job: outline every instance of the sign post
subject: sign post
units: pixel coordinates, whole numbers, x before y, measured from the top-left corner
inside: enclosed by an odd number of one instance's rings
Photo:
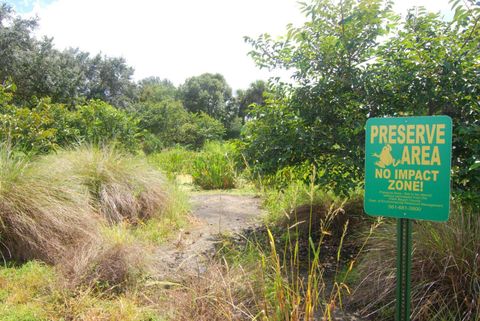
[[[451,162],[452,122],[449,116],[424,116],[420,117],[372,118],[367,121],[366,128],[365,161],[365,185],[364,208],[367,214],[373,216],[383,216],[397,218],[397,256],[396,321],[409,321],[411,301],[410,293],[411,285],[412,253],[412,233],[413,227],[412,220],[447,221],[449,216],[450,204],[450,178]]]

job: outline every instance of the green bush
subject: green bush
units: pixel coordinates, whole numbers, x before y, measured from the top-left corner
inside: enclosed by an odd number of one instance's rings
[[[72,118],[72,122],[68,125],[78,131],[78,138],[81,142],[85,142],[99,146],[114,142],[120,147],[124,148],[132,152],[136,151],[139,147],[138,139],[139,137],[139,130],[137,126],[138,121],[134,118],[129,116],[124,112],[117,109],[105,102],[98,100],[91,100],[88,104],[77,107]]]
[[[102,101],[94,100],[70,110],[62,104],[54,104],[48,99],[40,99],[33,108],[12,106],[8,103],[11,99],[11,93],[3,86],[0,95],[0,140],[7,143],[15,149],[30,154],[38,154],[47,153],[69,145],[85,142],[97,145],[103,145],[114,142],[120,147],[132,152],[138,149],[139,130],[137,126],[137,121],[123,112]]]
[[[46,153],[56,149],[61,146],[75,141],[78,136],[78,130],[70,126],[72,119],[72,113],[62,105],[55,104],[51,104],[49,99],[39,101],[35,107],[31,109],[25,107],[21,108],[10,105],[5,105],[1,107],[0,122],[0,139],[18,150],[28,153]]]
[[[198,113],[189,113],[189,120],[181,126],[181,136],[178,143],[182,144],[194,149],[200,149],[208,141],[217,141],[222,139],[225,134],[225,128],[221,122],[205,113],[202,112]]]
[[[136,105],[131,112],[139,119],[139,127],[147,132],[144,136],[143,145],[143,150],[147,153],[151,153],[180,144],[192,149],[200,149],[206,141],[221,140],[225,134],[225,128],[221,122],[202,112],[198,113],[190,113],[186,111],[180,101],[168,100],[159,102],[147,102]]]
[[[135,105],[131,113],[139,119],[139,127],[148,133],[144,135],[143,150],[147,153],[152,153],[174,145],[180,141],[182,136],[182,126],[189,121],[189,114],[183,107],[181,102],[169,99],[159,102],[146,102]]]
[[[480,320],[480,218],[478,210],[463,207],[457,203],[453,208],[450,219],[444,223],[438,223],[419,221],[414,224],[414,249],[412,265],[412,321],[475,320]],[[354,293],[353,303],[363,307],[363,313],[374,313],[380,321],[393,318],[395,292],[396,250],[396,228],[394,224],[387,223],[377,231],[368,246],[368,252],[359,265],[360,283]]]
[[[235,151],[231,144],[224,144],[212,142],[206,144],[203,150],[198,153],[193,163],[192,174],[194,183],[204,189],[229,189],[235,187],[236,176]]]
[[[192,173],[192,169],[195,156],[196,158],[196,153],[185,148],[180,146],[164,150],[161,152],[153,154],[148,157],[150,163],[167,174],[170,179],[174,179],[178,175],[184,174],[189,175]]]

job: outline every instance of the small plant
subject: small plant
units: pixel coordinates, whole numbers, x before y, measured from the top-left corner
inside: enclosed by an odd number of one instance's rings
[[[206,145],[202,151],[198,153],[193,163],[192,174],[194,183],[204,189],[230,189],[235,187],[236,175],[236,165],[234,159],[234,150],[230,145],[210,142]]]

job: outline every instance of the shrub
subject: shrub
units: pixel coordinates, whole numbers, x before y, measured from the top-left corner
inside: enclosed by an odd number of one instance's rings
[[[67,253],[86,240],[96,237],[98,231],[96,219],[84,189],[65,180],[60,180],[45,173],[34,163],[28,163],[25,159],[14,156],[7,150],[3,148],[0,152],[0,198],[1,202],[0,211],[0,233],[2,240],[2,248],[1,252],[4,257],[20,260],[39,259],[47,262],[56,263]]]
[[[120,147],[124,148],[129,151],[134,152],[139,148],[139,130],[137,126],[138,121],[134,118],[129,116],[124,112],[119,110],[105,102],[98,100],[90,100],[88,104],[77,107],[76,111],[74,112],[70,126],[78,130],[79,140],[85,142],[99,146],[114,142]]]
[[[479,267],[480,243],[480,220],[477,212],[455,204],[449,222],[438,223],[419,221],[414,225],[414,250],[412,266],[412,320],[426,320],[430,321],[445,320],[478,320],[480,316],[480,271]],[[363,259],[359,268],[361,282],[356,289],[353,302],[364,306],[363,312],[373,313],[383,320],[392,316],[394,310],[395,286],[395,261],[396,255],[395,228],[394,224],[386,224],[376,233],[369,246],[369,252]]]
[[[44,171],[57,178],[72,181],[72,184],[78,184],[87,188],[90,194],[92,204],[102,215],[111,224],[126,220],[132,223],[137,223],[138,221],[160,216],[168,203],[168,187],[162,174],[149,165],[145,159],[127,154],[110,147],[99,148],[92,146],[85,146],[72,150],[61,151],[57,154],[44,157],[42,161]]]
[[[180,141],[182,136],[182,126],[189,121],[189,114],[183,107],[182,103],[178,101],[168,99],[160,102],[146,102],[135,105],[132,111],[133,115],[139,119],[139,127],[149,133],[144,137],[143,148],[145,152],[150,153],[172,146]]]
[[[108,143],[115,142],[117,146],[132,152],[138,149],[139,130],[137,126],[137,121],[123,112],[102,101],[93,100],[72,111],[60,104],[52,104],[49,99],[41,99],[34,107],[30,108],[25,107],[21,108],[7,104],[0,105],[0,141],[7,142],[16,149],[26,153],[41,154],[50,152],[66,146],[83,142],[98,145],[104,145]],[[0,99],[8,102],[8,96]]]
[[[211,142],[206,145],[202,151],[198,153],[193,163],[192,174],[194,183],[205,189],[229,189],[235,187],[236,171],[234,157],[234,150],[232,145],[216,143]]]
[[[194,160],[195,156],[195,152],[190,151],[183,147],[179,146],[164,150],[161,152],[150,155],[149,158],[150,163],[164,172],[172,179],[181,174],[191,174]]]
[[[164,101],[155,103],[149,102],[138,104],[133,111],[134,115],[139,118],[139,127],[147,132],[144,136],[143,145],[143,149],[146,153],[150,153],[159,151],[163,148],[168,148],[177,144],[181,144],[192,149],[198,149],[202,147],[206,141],[222,139],[225,134],[225,128],[221,122],[202,112],[198,113],[190,113],[185,110],[181,102],[168,99]]]
[[[10,105],[6,105],[2,107],[0,117],[0,138],[3,142],[7,142],[16,149],[28,153],[38,154],[39,153],[47,153],[59,148],[61,146],[75,142],[78,135],[78,130],[70,127],[72,115],[63,105],[51,104],[47,98],[39,101],[37,105],[33,108],[21,108]]]
[[[216,141],[222,139],[225,134],[225,128],[221,122],[205,113],[202,112],[198,113],[189,113],[189,120],[181,126],[181,136],[178,142],[194,149],[200,149],[207,141]]]

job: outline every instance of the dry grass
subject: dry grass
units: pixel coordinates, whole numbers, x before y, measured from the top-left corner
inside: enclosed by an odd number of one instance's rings
[[[42,161],[44,171],[53,176],[68,180],[74,185],[84,185],[90,193],[92,205],[111,225],[125,220],[134,224],[155,217],[161,216],[168,202],[168,193],[163,175],[148,164],[145,159],[120,152],[112,148],[100,148],[84,146],[74,150],[64,151],[45,157]]]
[[[0,233],[2,245],[1,252],[5,259],[14,259],[20,261],[36,259],[51,263],[57,263],[68,252],[77,245],[96,237],[98,233],[98,222],[89,203],[87,193],[79,186],[73,186],[64,182],[60,182],[49,176],[42,175],[34,164],[14,156],[9,151],[4,150],[0,152]]]
[[[115,240],[108,236],[104,232],[101,239],[84,245],[71,255],[67,256],[59,267],[66,278],[68,287],[72,289],[85,287],[93,289],[104,295],[111,295],[124,293],[131,288],[135,288],[138,283],[146,272],[150,262],[149,258],[150,254],[148,248],[145,248],[145,244],[138,243],[135,239],[125,239]]]
[[[445,223],[438,223],[417,221],[414,225],[414,249],[412,265],[412,321],[437,321],[450,320],[467,321],[480,320],[480,220],[477,212],[463,208],[457,204],[453,209],[449,221]],[[354,303],[363,306],[363,314],[376,316],[380,320],[388,319],[393,314],[395,294],[395,274],[396,260],[395,224],[387,224],[377,231],[371,241],[368,252],[359,267],[360,278],[361,282],[355,292]]]
[[[260,272],[253,269],[246,271],[240,267],[230,268],[227,264],[211,263],[207,267],[205,272],[200,275],[188,278],[181,286],[166,292],[167,298],[162,309],[170,312],[169,320],[184,321],[233,321],[254,320],[257,303],[255,300],[260,296],[259,289],[254,285],[252,273]]]

